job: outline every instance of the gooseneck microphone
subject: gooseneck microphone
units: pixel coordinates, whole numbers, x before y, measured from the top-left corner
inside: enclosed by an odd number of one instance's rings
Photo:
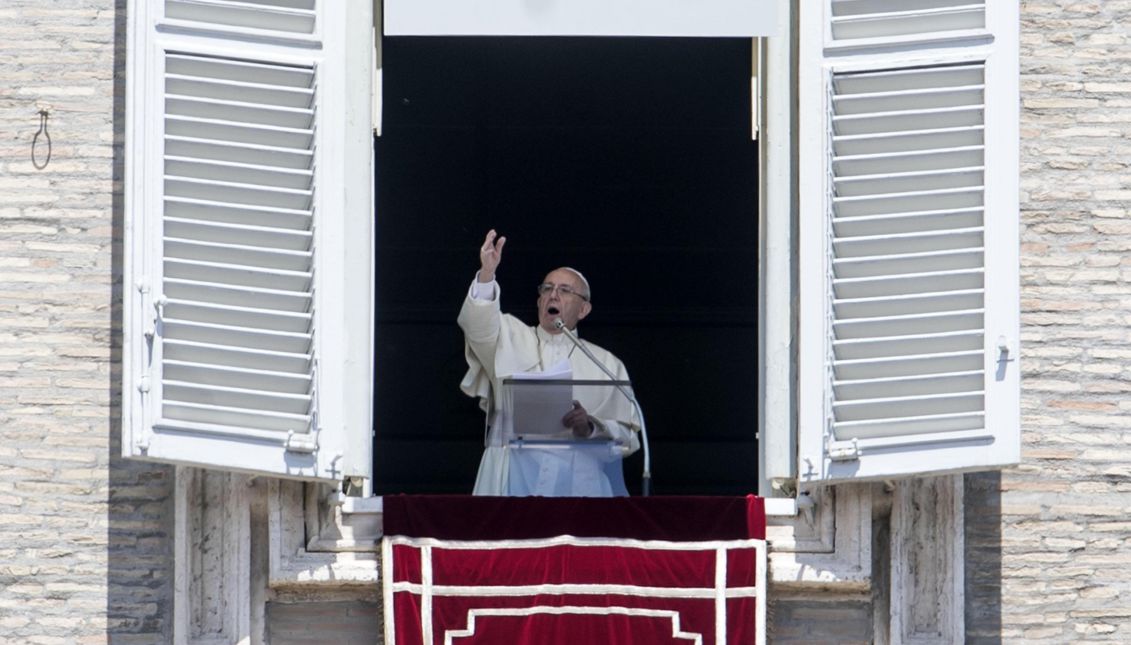
[[[640,422],[641,438],[643,453],[642,496],[650,496],[651,488],[650,451],[643,412],[635,396],[618,383],[615,386],[629,401],[635,408]],[[602,363],[594,356],[591,352],[576,336],[573,332],[566,327],[564,322],[560,317],[553,320],[554,327],[564,333],[573,343],[577,347],[613,381],[618,381],[617,377]]]

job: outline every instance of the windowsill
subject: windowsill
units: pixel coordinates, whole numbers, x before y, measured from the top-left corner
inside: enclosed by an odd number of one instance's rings
[[[344,514],[381,514],[383,510],[383,496],[373,496],[371,497],[344,497],[340,511]],[[765,498],[765,508],[767,516],[782,517],[791,517],[797,515],[799,506],[797,499],[793,498]]]
[[[365,513],[383,513],[383,496],[374,496],[370,497],[345,497],[342,506],[342,513],[346,514]]]

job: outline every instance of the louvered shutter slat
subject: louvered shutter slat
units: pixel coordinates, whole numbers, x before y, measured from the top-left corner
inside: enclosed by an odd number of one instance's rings
[[[972,110],[966,109],[965,113],[971,120],[956,127],[920,129],[891,132],[886,131],[881,119],[872,119],[876,131],[853,134],[844,134],[848,120],[838,122],[838,135],[834,138],[837,158],[843,159],[859,156],[904,152],[917,152],[925,150],[958,149],[967,149],[971,146],[981,146],[983,139],[982,129],[975,120],[981,112],[980,108]]]
[[[254,308],[296,312],[308,312],[311,308],[311,298],[309,293],[244,287],[240,285],[199,282],[166,277],[166,296],[181,300],[245,306]]]
[[[942,88],[913,89],[903,88],[898,90],[883,92],[868,92],[850,96],[846,96],[834,101],[834,108],[839,116],[876,117],[883,115],[904,115],[910,113],[920,113],[925,110],[932,112],[945,112],[949,108],[981,105],[983,101],[983,87],[979,85]],[[949,78],[934,76],[931,80],[945,82]],[[846,82],[844,91],[852,91],[852,84]]]
[[[166,95],[175,96],[186,102],[211,100],[253,106],[273,106],[281,111],[287,108],[301,111],[310,109],[314,94],[309,87],[295,87],[272,85],[241,80],[207,78],[195,75],[168,73],[166,77]],[[295,80],[301,82],[307,75],[301,74]]]
[[[985,429],[985,413],[977,412],[938,414],[886,419],[876,419],[860,422],[847,421],[834,424],[833,431],[838,436],[850,436],[858,439],[867,440],[879,449],[890,448],[908,444],[923,445],[932,442],[943,444],[952,444],[958,441],[972,439],[982,441],[989,438]]]
[[[199,220],[275,228],[280,231],[303,231],[307,232],[311,230],[311,211],[304,209],[288,209],[250,205],[240,205],[226,204],[206,199],[202,199],[167,196],[165,200],[166,215],[178,218],[190,218]]]
[[[287,271],[267,269],[258,267],[233,265],[174,258],[169,258],[166,262],[166,276],[194,282],[227,284],[272,290],[306,292],[309,288],[313,273],[307,271]]]
[[[888,316],[904,316],[943,311],[952,311],[976,308],[982,301],[982,290],[967,290],[963,291],[938,293],[918,293],[911,295],[890,296],[890,298],[864,298],[852,300],[838,300],[831,304],[837,320],[851,320],[863,318],[880,318]]]
[[[982,328],[982,309],[974,310],[954,312],[934,312],[922,314],[910,314],[877,318],[867,318],[855,320],[842,320],[834,323],[834,334],[840,339],[854,339],[880,337],[888,337],[915,330],[918,334],[948,332]]]
[[[313,112],[309,109],[268,106],[252,103],[203,99],[199,97],[187,97],[169,93],[166,97],[166,107],[169,112],[186,118],[243,124],[300,130],[309,128]]]
[[[967,167],[980,168],[983,163],[982,149],[979,145],[970,147],[923,150],[911,150],[903,152],[895,152],[889,151],[885,154],[874,153],[870,154],[837,156],[833,162],[838,176],[844,177],[905,174],[914,177],[916,172]]]
[[[834,279],[831,284],[836,290],[835,300],[840,300],[897,296],[941,291],[979,289],[984,285],[984,272],[980,269],[963,270],[862,278]]]
[[[310,314],[298,314],[246,308],[215,305],[169,300],[165,307],[166,315],[171,319],[201,322],[209,324],[237,327],[256,330],[303,333],[310,327],[311,318]]]
[[[175,77],[187,76],[215,82],[229,81],[276,87],[281,91],[286,89],[306,91],[313,87],[314,72],[312,67],[301,65],[282,65],[271,63],[220,57],[210,57],[170,52],[166,58],[166,76],[171,75]]]
[[[905,235],[911,233],[941,231],[952,229],[963,229],[980,228],[983,221],[981,207],[958,210],[932,210],[879,215],[868,215],[853,217],[842,216],[832,223],[835,234],[838,240],[879,236],[887,232],[893,235]]]
[[[172,341],[166,340],[164,347],[164,355],[167,359],[186,361],[197,360],[207,364],[240,367],[249,369],[291,373],[309,373],[312,368],[309,354],[292,353],[208,344],[182,340]]]
[[[236,145],[228,142],[200,139],[192,137],[167,136],[165,149],[167,156],[202,159],[210,159],[235,163],[267,164],[268,167],[305,170],[311,166],[312,152],[305,149],[295,149],[270,146],[259,146],[250,144]]]
[[[838,257],[845,258],[865,257],[884,254],[889,255],[900,253],[915,253],[936,250],[979,248],[983,245],[983,228],[969,228],[944,231],[927,230],[901,234],[842,237],[838,236],[835,247]]]
[[[314,0],[245,0],[240,2],[229,0],[165,0],[166,16],[170,18],[228,27],[244,27],[293,33],[309,34],[314,31],[315,23]]]
[[[309,186],[312,180],[312,173],[305,169],[285,169],[234,163],[212,159],[175,156],[166,156],[166,172],[173,177],[225,181],[229,183],[286,189],[294,189],[304,196],[310,196]]]
[[[934,374],[948,372],[964,371],[980,368],[980,361],[971,351],[951,351],[953,352],[898,355],[879,355],[874,358],[845,357],[838,360],[832,371],[832,376],[839,381],[848,381],[858,379],[872,379],[886,377],[903,377],[921,374]],[[921,340],[931,341],[944,334],[918,335]]]
[[[166,133],[183,137],[198,137],[209,140],[305,150],[312,149],[313,139],[313,131],[307,128],[299,128],[268,125],[253,125],[245,123],[238,123],[223,119],[203,119],[171,114],[166,121]]]
[[[856,217],[872,215],[887,215],[904,214],[930,209],[962,209],[983,206],[984,189],[982,186],[965,187],[872,195],[861,195],[833,198],[837,212],[837,219],[844,217]]]
[[[965,249],[915,253],[894,253],[890,255],[855,258],[851,257],[833,262],[836,275],[846,279],[869,277],[898,277],[922,273],[938,273],[960,269],[981,267],[984,255],[979,247],[973,250]]]
[[[209,383],[203,380],[181,381],[166,379],[162,383],[167,405],[175,405],[180,402],[221,406],[248,411],[276,411],[292,414],[309,415],[311,399],[308,395],[271,392],[259,390],[221,386]],[[197,421],[188,417],[185,421]],[[254,423],[249,425],[256,427]]]
[[[832,10],[831,25],[833,38],[840,41],[928,35],[947,31],[984,29],[985,25],[985,3],[968,0],[911,0],[895,3],[878,0],[832,0],[831,6]]]
[[[227,242],[235,245],[244,246],[274,248],[291,251],[303,251],[310,248],[312,241],[310,231],[298,231],[258,226],[250,226],[171,217],[166,217],[165,222],[166,236],[170,238],[183,238],[215,243]]]
[[[165,376],[167,380],[199,383],[215,386],[229,387],[257,392],[305,395],[309,392],[312,378],[310,374],[281,372],[273,370],[261,370],[225,365],[215,365],[167,358],[165,364]]]
[[[195,197],[206,196],[219,202],[234,205],[264,206],[297,210],[309,209],[312,204],[313,193],[308,190],[298,190],[229,182],[201,180],[190,177],[167,175],[165,181],[167,194],[176,197]]]
[[[935,131],[951,128],[980,128],[984,111],[979,107],[971,107],[964,105],[934,109],[902,110],[886,114],[866,113],[836,116],[833,120],[838,136],[845,136],[888,133],[891,137],[893,132],[914,133],[928,124]]]
[[[981,166],[974,168],[956,168],[944,171],[887,173],[879,175],[868,175],[842,178],[836,181],[838,193],[846,197],[903,194],[928,190],[937,190],[960,189],[980,184],[983,173]]]
[[[981,304],[983,295],[981,290],[960,290],[962,291],[919,294],[878,298],[866,298],[834,301],[833,310],[838,320],[848,320],[864,318],[875,318],[900,315],[910,311],[923,313],[977,308]]]
[[[834,343],[837,355],[841,357],[839,366],[851,365],[854,360],[890,357],[920,357],[937,352],[947,353],[954,352],[980,352],[982,348],[980,330],[968,330],[945,334],[919,335],[841,340]]]
[[[309,360],[311,356],[311,333],[294,333],[262,329],[253,329],[189,320],[165,319],[162,324],[167,338],[212,345],[248,348],[304,355]]]
[[[179,238],[165,238],[165,247],[167,256],[174,259],[186,259],[204,262],[212,262],[234,266],[249,266],[258,268],[273,269],[295,272],[301,272],[309,269],[313,254],[308,251],[296,251],[279,248],[267,248],[252,246],[216,243]]]
[[[841,401],[834,404],[833,411],[837,421],[860,421],[905,418],[911,419],[915,417],[954,413],[955,411],[976,413],[984,409],[984,393],[980,390],[976,392],[966,392],[931,395],[914,395],[855,401]],[[861,439],[846,434],[834,435],[837,440]],[[905,430],[899,433],[906,434]]]
[[[254,409],[195,403],[183,400],[167,402],[163,407],[166,418],[180,420],[185,427],[196,429],[203,432],[215,432],[228,429],[265,440],[275,439],[275,435],[285,433],[306,433],[309,425],[309,415],[304,413],[288,414],[274,410]]]
[[[845,401],[890,397],[894,394],[904,397],[929,395],[953,392],[979,392],[982,386],[982,375],[979,370],[962,372],[924,375],[918,375],[912,378],[879,378],[842,383],[834,382],[833,386],[839,399]]]

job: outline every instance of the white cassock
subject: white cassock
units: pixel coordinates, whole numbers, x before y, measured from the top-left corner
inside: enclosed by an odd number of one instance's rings
[[[512,449],[504,445],[501,417],[501,380],[517,373],[542,371],[568,359],[574,380],[608,380],[608,376],[563,334],[550,334],[538,326],[529,326],[509,314],[501,313],[499,301],[500,290],[496,282],[481,284],[474,280],[458,317],[458,322],[465,335],[465,355],[469,368],[461,384],[461,391],[480,400],[480,405],[489,415],[486,443],[473,493],[477,495],[509,495],[520,489],[527,494],[583,496],[611,496],[618,492],[608,470],[615,467],[614,479],[620,480],[620,460],[600,459],[591,451],[532,450],[523,448],[523,460],[512,464]],[[577,387],[574,396],[588,412],[594,427],[593,438],[612,438],[627,448],[626,456],[640,447],[636,429],[640,426],[633,406],[616,387]],[[582,340],[591,353],[619,380],[628,380],[628,374],[622,362],[604,348]],[[512,471],[525,480],[520,486],[510,480]],[[563,417],[568,410],[553,413]]]

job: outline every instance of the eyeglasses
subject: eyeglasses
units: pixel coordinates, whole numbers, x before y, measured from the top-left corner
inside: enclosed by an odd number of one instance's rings
[[[572,287],[564,284],[560,285],[556,285],[552,283],[543,283],[538,286],[537,290],[540,296],[547,295],[556,290],[564,296],[575,296],[587,302],[589,301],[589,297]]]

